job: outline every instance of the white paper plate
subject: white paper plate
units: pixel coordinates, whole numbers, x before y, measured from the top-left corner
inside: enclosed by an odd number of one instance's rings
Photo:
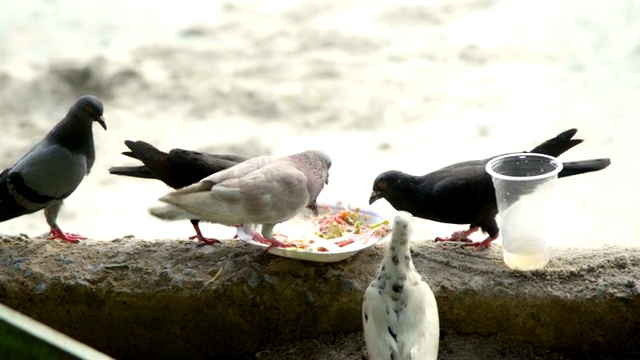
[[[364,249],[374,245],[386,236],[376,236],[372,234],[352,234],[329,240],[324,240],[314,236],[311,229],[319,229],[313,222],[316,218],[309,213],[305,216],[300,216],[288,221],[277,225],[274,230],[274,234],[287,234],[288,224],[289,222],[289,228],[293,228],[297,222],[299,228],[301,222],[307,222],[305,228],[309,227],[310,233],[307,238],[317,239],[316,243],[320,246],[325,247],[328,251],[324,252],[314,251],[308,251],[304,249],[286,248],[274,248],[269,251],[271,254],[294,259],[318,262],[336,262],[344,260],[354,255]],[[364,225],[377,224],[385,220],[381,215],[369,209],[361,209],[358,211],[361,215],[360,220]],[[250,227],[238,227],[237,234],[239,239],[253,245],[266,249],[268,245],[252,240],[253,229]],[[318,208],[320,216],[334,211],[337,212],[346,209],[353,211],[357,208],[351,205],[345,206],[340,203],[336,204],[318,204]],[[352,239],[357,240],[350,244],[340,247],[333,244],[348,239]],[[293,238],[288,235],[289,240],[299,240]]]

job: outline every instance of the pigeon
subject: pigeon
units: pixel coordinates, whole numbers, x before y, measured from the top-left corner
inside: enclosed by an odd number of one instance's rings
[[[439,317],[436,299],[431,289],[416,270],[412,261],[409,246],[412,217],[408,212],[400,211],[395,217],[393,225],[390,244],[375,278],[364,293],[362,313],[365,342],[370,360],[406,359],[421,360],[436,360],[439,346]]]
[[[63,232],[57,224],[57,217],[65,198],[71,195],[91,169],[95,160],[95,152],[92,128],[93,122],[98,122],[106,131],[107,127],[103,115],[103,103],[95,96],[87,95],[79,98],[61,121],[52,128],[47,135],[12,166],[0,173],[0,222],[8,220],[44,209],[45,218],[50,228],[50,239],[57,239],[74,243],[86,238],[82,236]]]
[[[397,210],[408,211],[414,216],[438,222],[458,224],[471,224],[467,230],[454,232],[449,238],[436,238],[435,241],[462,241],[464,246],[475,246],[478,250],[487,248],[499,235],[499,228],[495,220],[498,210],[491,176],[485,171],[485,166],[493,157],[481,160],[474,160],[457,163],[422,176],[416,176],[393,170],[384,172],[377,176],[374,182],[369,204],[373,203],[379,199],[384,198]],[[548,155],[556,157],[582,142],[582,139],[572,139],[578,129],[569,129],[535,147],[530,152]],[[559,178],[601,170],[610,165],[610,159],[604,158],[563,163],[563,168],[558,175]],[[468,237],[479,229],[488,234],[487,238],[480,242],[474,242]]]
[[[131,150],[122,154],[140,160],[145,165],[137,166],[112,167],[108,170],[111,174],[150,179],[157,179],[174,189],[179,189],[195,183],[208,176],[231,167],[247,159],[236,155],[218,155],[175,148],[166,153],[161,151],[152,145],[143,141],[136,141],[126,140],[125,145]],[[199,226],[199,219],[195,217],[189,219],[197,234],[189,238],[195,239],[204,244],[213,244],[219,242],[217,239],[204,237]]]
[[[265,252],[276,246],[285,247],[290,245],[277,240],[273,235],[273,229],[276,224],[289,220],[305,208],[317,209],[316,198],[328,181],[331,162],[329,155],[319,150],[311,150],[284,157],[262,156],[253,158],[232,167],[209,176],[194,184],[168,194],[160,199],[170,205],[148,209],[152,215],[167,220],[190,219],[196,218],[202,220],[232,226],[239,224],[250,227],[254,224],[262,224],[261,233],[253,231],[253,240],[269,245]]]

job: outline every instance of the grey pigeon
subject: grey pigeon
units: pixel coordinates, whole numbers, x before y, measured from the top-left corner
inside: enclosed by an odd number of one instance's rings
[[[331,166],[330,157],[324,152],[311,150],[284,157],[262,156],[251,159],[202,179],[200,182],[168,194],[160,199],[170,205],[148,209],[152,215],[166,220],[197,219],[230,226],[241,224],[248,226],[255,224],[262,224],[261,233],[254,232],[253,239],[270,245],[265,252],[276,246],[282,247],[286,245],[273,237],[273,229],[276,224],[291,219],[307,206],[313,210],[316,206],[316,199],[328,180],[328,172]]]
[[[470,224],[467,230],[453,232],[451,237],[442,239],[438,237],[435,241],[462,241],[464,246],[475,246],[478,250],[487,248],[499,235],[499,229],[495,219],[498,212],[494,187],[491,176],[485,171],[485,166],[493,157],[487,159],[466,161],[450,165],[422,176],[416,176],[393,170],[384,172],[377,176],[374,182],[369,205],[383,197],[397,210],[409,211],[413,216],[443,223]],[[580,139],[572,139],[578,129],[569,129],[535,147],[530,152],[548,155],[556,157],[584,141]],[[610,165],[610,160],[605,158],[570,162],[563,162],[563,168],[557,176],[561,178],[601,170]],[[488,237],[480,242],[474,242],[467,237],[479,229],[488,233]]]
[[[125,145],[131,150],[122,154],[140,160],[144,165],[112,167],[108,170],[112,174],[139,178],[158,179],[174,189],[178,189],[193,184],[210,175],[235,165],[247,159],[240,156],[211,154],[175,148],[166,153],[143,141],[134,141],[126,140]],[[199,219],[193,217],[190,221],[197,234],[189,238],[196,239],[204,244],[213,244],[220,241],[216,239],[204,237],[199,226]]]
[[[408,212],[400,211],[396,216],[393,224],[390,245],[381,264],[376,277],[365,291],[362,311],[365,340],[370,360],[386,360],[390,359],[407,360],[436,360],[439,346],[439,317],[436,299],[431,289],[416,270],[412,261],[409,246],[412,217]]]
[[[92,128],[93,121],[98,122],[106,131],[107,127],[103,115],[103,104],[96,96],[85,95],[79,98],[61,121],[52,128],[47,135],[12,166],[0,173],[0,222],[44,209],[45,217],[50,229],[50,239],[59,239],[69,242],[77,242],[85,237],[63,232],[58,225],[56,220],[64,199],[71,195],[91,169],[95,160],[95,152]]]

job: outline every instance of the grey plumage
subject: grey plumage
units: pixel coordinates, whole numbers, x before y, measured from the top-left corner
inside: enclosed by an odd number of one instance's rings
[[[311,150],[284,157],[262,156],[251,159],[202,179],[202,181],[169,194],[159,199],[169,205],[150,209],[150,213],[157,217],[169,220],[188,219],[196,218],[202,220],[231,226],[239,224],[262,224],[261,233],[254,233],[254,240],[276,246],[285,245],[273,238],[273,229],[276,224],[290,219],[306,207],[315,208],[316,199],[328,180],[328,172],[331,166],[331,160],[325,152]]]
[[[364,294],[362,311],[365,340],[370,360],[431,360],[437,358],[439,343],[439,316],[435,297],[429,286],[415,269],[411,258],[409,244],[412,216],[407,212],[401,211],[395,216],[390,244],[376,276]]]
[[[103,115],[103,103],[96,97],[88,95],[79,98],[69,110],[65,117],[56,124],[43,139],[34,146],[12,166],[0,173],[0,222],[44,209],[47,222],[50,227],[51,239],[59,238],[65,241],[76,242],[84,237],[63,233],[57,224],[56,220],[64,199],[71,195],[91,169],[95,161],[95,152],[92,129],[93,121],[98,122],[106,131],[106,125]]]

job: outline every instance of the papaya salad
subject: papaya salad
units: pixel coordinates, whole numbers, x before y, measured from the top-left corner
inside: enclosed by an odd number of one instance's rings
[[[294,244],[296,247],[288,247],[283,249],[293,251],[330,252],[342,251],[342,249],[350,245],[363,244],[368,242],[372,239],[381,239],[390,233],[391,229],[388,221],[386,220],[374,224],[370,224],[371,216],[362,212],[357,208],[352,210],[346,209],[323,208],[330,212],[314,217],[311,221],[315,230],[307,232],[307,236],[300,236],[293,240],[283,239],[283,235],[275,235],[283,242],[289,244]],[[314,236],[308,236],[309,232]]]

